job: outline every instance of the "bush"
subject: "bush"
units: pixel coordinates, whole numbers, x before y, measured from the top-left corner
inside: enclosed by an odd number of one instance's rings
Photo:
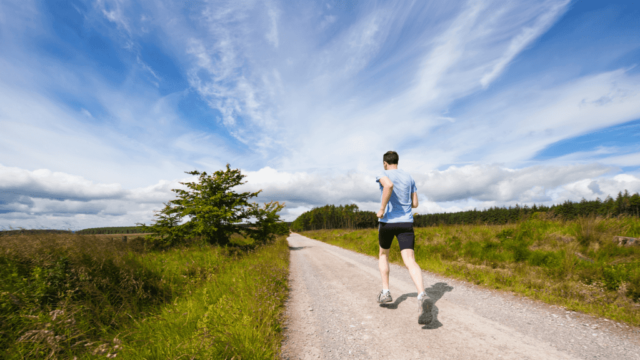
[[[575,233],[577,241],[583,246],[588,246],[591,244],[600,240],[600,232],[598,228],[598,219],[593,216],[579,218],[576,222],[576,228]]]
[[[522,262],[527,260],[530,254],[529,246],[531,245],[532,241],[530,237],[531,231],[521,226],[516,229],[506,229],[497,234],[496,236],[500,241],[501,246],[506,250],[511,252],[513,256],[513,260],[516,262]]]
[[[636,268],[631,271],[628,277],[629,282],[627,286],[627,290],[626,295],[634,301],[636,302],[640,301],[640,268]]]
[[[604,284],[607,289],[612,291],[616,291],[620,287],[621,283],[627,279],[627,273],[624,268],[625,267],[619,266],[607,266],[602,269],[602,273]]]

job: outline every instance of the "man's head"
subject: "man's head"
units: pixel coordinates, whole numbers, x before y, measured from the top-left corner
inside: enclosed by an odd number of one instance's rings
[[[397,167],[399,159],[397,152],[393,151],[387,151],[383,156],[383,165],[385,169],[385,170],[390,169],[397,169]]]

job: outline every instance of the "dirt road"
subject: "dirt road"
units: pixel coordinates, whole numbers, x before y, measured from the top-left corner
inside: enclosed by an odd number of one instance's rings
[[[614,322],[595,318],[507,294],[489,290],[424,272],[426,290],[433,307],[433,322],[425,327],[417,323],[417,294],[406,268],[392,265],[390,290],[394,299],[392,304],[381,306],[374,301],[381,287],[376,259],[294,234],[288,238],[291,249],[291,294],[288,307],[287,339],[283,346],[283,359],[640,359],[640,338],[636,329]]]

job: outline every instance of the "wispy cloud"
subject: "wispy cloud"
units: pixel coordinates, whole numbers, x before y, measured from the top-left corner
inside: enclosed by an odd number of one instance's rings
[[[544,2],[540,3],[544,9],[542,15],[537,18],[532,25],[523,27],[520,33],[512,39],[503,55],[497,60],[489,72],[482,76],[480,81],[484,89],[501,74],[509,63],[524,49],[542,34],[548,30],[567,9],[570,2],[571,1],[567,0],[563,2]]]
[[[123,13],[122,6],[122,1],[118,0],[113,0],[109,1],[100,0],[96,4],[100,9],[102,13],[107,19],[115,24],[120,29],[127,32],[127,33],[131,33],[130,27]]]
[[[585,41],[565,29],[584,20],[574,10],[582,4],[565,0],[524,1],[474,0],[463,2],[403,1],[335,3],[240,0],[199,2],[106,0],[75,4],[73,11],[63,14],[36,2],[8,0],[0,3],[0,48],[0,190],[0,225],[79,226],[83,223],[130,224],[136,219],[148,221],[152,210],[166,200],[186,169],[218,170],[228,162],[249,174],[247,188],[264,190],[259,199],[286,201],[288,219],[313,206],[352,202],[373,209],[380,193],[372,179],[380,167],[380,155],[391,148],[400,152],[402,166],[419,180],[423,203],[419,211],[450,211],[476,207],[590,198],[638,188],[638,174],[619,169],[639,166],[636,147],[609,145],[537,161],[536,155],[552,144],[640,118],[640,78],[633,62],[620,56],[635,49],[631,42],[620,42],[618,52],[604,52],[598,61],[569,52],[545,50],[550,41]],[[578,69],[561,67],[553,60],[562,57],[568,64],[587,64]],[[554,32],[563,21],[566,36],[558,40]]]

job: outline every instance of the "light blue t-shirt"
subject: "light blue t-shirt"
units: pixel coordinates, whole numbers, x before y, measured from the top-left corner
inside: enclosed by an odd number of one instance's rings
[[[393,184],[393,190],[385,211],[385,215],[379,221],[381,222],[390,223],[413,222],[412,209],[412,193],[417,192],[417,190],[414,179],[407,173],[400,169],[393,170],[385,170],[375,178],[380,187],[382,198],[382,193],[383,187],[380,183],[380,179],[385,176],[389,178]]]

